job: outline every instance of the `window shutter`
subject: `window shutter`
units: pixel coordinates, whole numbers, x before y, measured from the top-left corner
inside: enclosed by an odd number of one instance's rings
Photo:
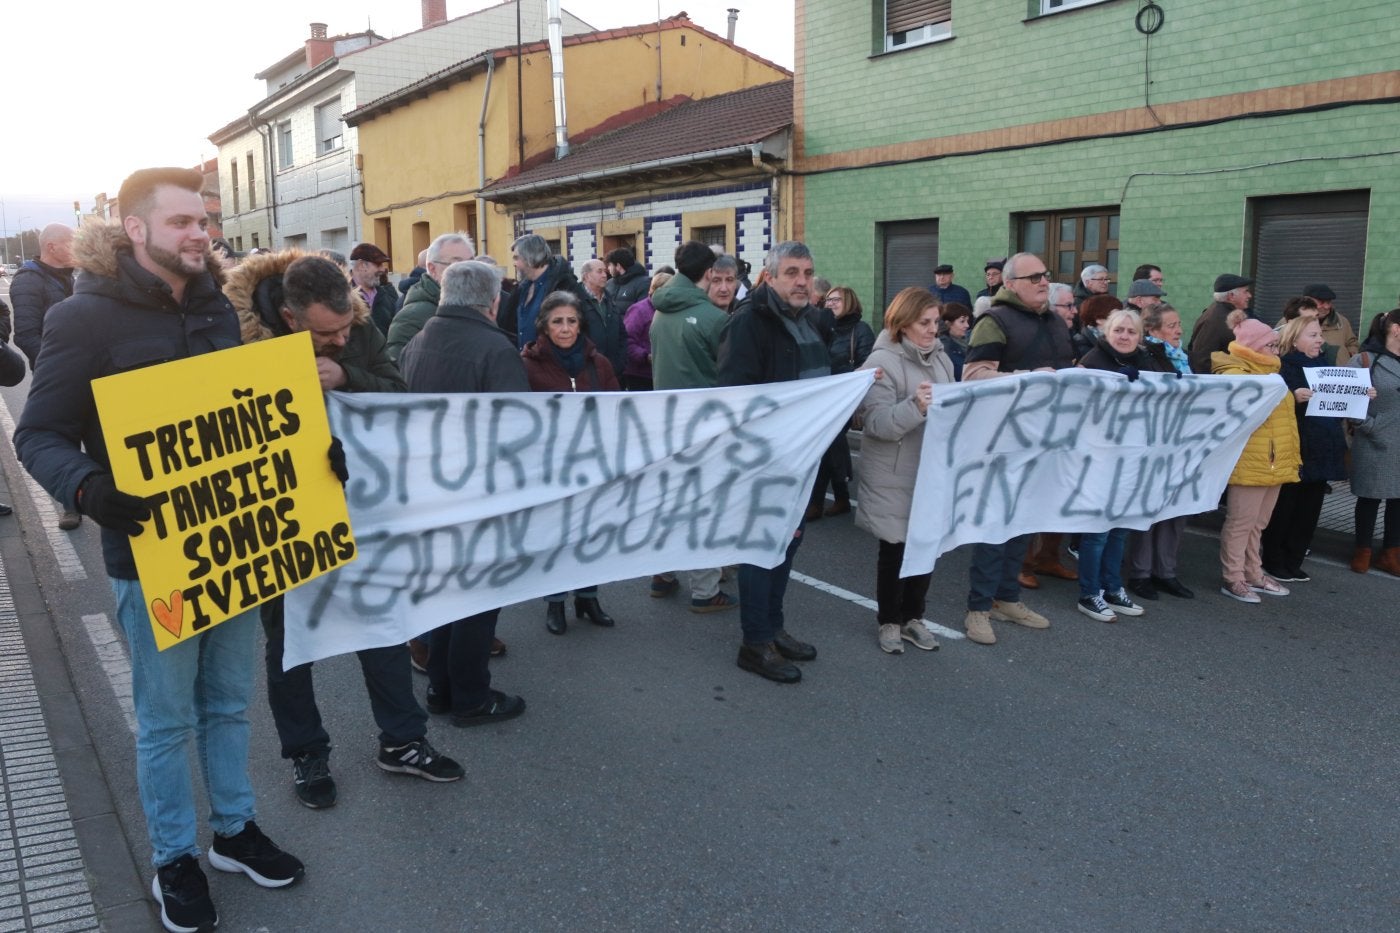
[[[899,291],[910,286],[927,286],[932,280],[932,269],[937,265],[938,251],[938,221],[892,222],[883,226],[884,240],[884,286],[883,307],[887,307]],[[882,320],[882,312],[876,311],[876,321]]]
[[[946,23],[951,20],[951,12],[952,0],[887,0],[886,11],[886,32],[891,34],[905,32],[927,25]]]

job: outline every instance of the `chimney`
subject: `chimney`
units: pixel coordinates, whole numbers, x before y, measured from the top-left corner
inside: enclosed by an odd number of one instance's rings
[[[424,28],[446,21],[447,17],[446,6],[446,0],[421,0],[422,24]]]
[[[728,21],[727,38],[730,43],[734,43],[735,37],[736,27],[739,10],[736,8],[728,8]]]
[[[305,41],[305,56],[308,69],[314,68],[318,65],[332,56],[334,52],[334,44],[327,36],[327,24],[314,22],[310,24],[311,36]]]
[[[561,159],[569,154],[569,145],[567,137],[567,120],[565,94],[561,7],[560,0],[548,0],[548,42],[552,66],[556,146],[555,159]]]

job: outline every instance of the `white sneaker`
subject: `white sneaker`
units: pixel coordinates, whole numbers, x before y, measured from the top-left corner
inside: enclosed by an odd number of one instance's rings
[[[1126,616],[1142,616],[1145,611],[1141,605],[1137,604],[1130,598],[1125,589],[1120,587],[1116,592],[1103,592],[1103,601],[1118,614]]]
[[[879,626],[879,645],[882,651],[891,654],[901,654],[904,650],[901,635],[901,627],[893,623],[886,623]]]
[[[920,649],[928,651],[935,651],[939,649],[939,645],[931,632],[925,625],[922,620],[911,620],[903,625],[900,629],[900,637]]]

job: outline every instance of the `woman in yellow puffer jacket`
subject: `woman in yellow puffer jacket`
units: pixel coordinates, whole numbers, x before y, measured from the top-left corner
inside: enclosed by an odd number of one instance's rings
[[[1283,398],[1262,425],[1250,436],[1232,474],[1227,490],[1227,516],[1221,531],[1222,594],[1244,603],[1260,603],[1260,595],[1288,596],[1289,589],[1263,572],[1261,558],[1261,533],[1269,522],[1282,484],[1298,482],[1301,460],[1300,445],[1294,406],[1310,399],[1311,389],[1302,388]],[[1224,375],[1266,375],[1280,373],[1279,335],[1265,324],[1236,309],[1226,318],[1235,335],[1226,352],[1211,353],[1212,373]]]

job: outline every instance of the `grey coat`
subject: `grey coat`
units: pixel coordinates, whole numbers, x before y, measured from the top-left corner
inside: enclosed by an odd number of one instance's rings
[[[909,341],[895,342],[887,331],[882,330],[861,369],[883,368],[883,377],[875,381],[857,411],[863,426],[855,524],[884,541],[896,543],[905,541],[914,487],[918,471],[926,419],[913,399],[920,382],[954,383],[953,366],[940,341],[935,341],[926,364]]]
[[[1370,402],[1367,415],[1363,421],[1353,422],[1355,429],[1352,445],[1351,491],[1358,497],[1376,499],[1400,499],[1400,359],[1388,354],[1374,353],[1370,376],[1378,396]],[[1353,359],[1353,365],[1359,365],[1359,361]]]

